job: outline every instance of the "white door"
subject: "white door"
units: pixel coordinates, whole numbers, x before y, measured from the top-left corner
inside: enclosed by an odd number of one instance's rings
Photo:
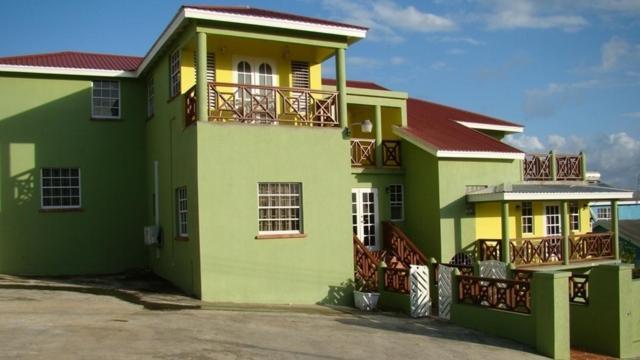
[[[378,198],[377,189],[356,188],[358,189],[352,189],[352,222],[353,232],[364,244],[370,250],[380,250],[381,246],[381,238],[379,230],[378,211]]]
[[[545,235],[549,236],[560,235],[561,233],[561,218],[559,205],[553,205],[547,204],[549,205],[545,205]]]

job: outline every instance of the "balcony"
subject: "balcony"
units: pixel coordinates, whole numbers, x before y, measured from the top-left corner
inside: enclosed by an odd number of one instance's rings
[[[373,139],[361,139],[353,138],[351,141],[351,163],[352,167],[360,167],[364,168],[371,167],[376,167],[376,141]],[[382,156],[382,167],[401,167],[401,142],[394,140],[383,140],[381,144]]]
[[[526,154],[523,164],[523,179],[526,181],[578,181],[584,179],[585,165],[585,156],[581,153],[576,155],[566,154],[556,154],[552,152],[548,154]]]
[[[528,266],[562,264],[564,260],[563,240],[562,236],[549,236],[545,237],[520,239],[511,239],[509,243],[510,249],[510,262],[518,266]],[[569,236],[569,264],[586,260],[595,260],[614,259],[613,244],[613,237],[611,232],[605,233],[588,233],[580,235]],[[480,260],[501,260],[501,239],[484,239],[477,242],[477,246]]]
[[[278,125],[283,124],[299,126],[322,127],[340,127],[337,111],[338,91],[313,90],[304,88],[293,88],[225,83],[208,83],[208,120],[212,122],[234,122],[248,124],[255,124]],[[194,86],[185,95],[185,121],[187,125],[196,122],[197,102]]]

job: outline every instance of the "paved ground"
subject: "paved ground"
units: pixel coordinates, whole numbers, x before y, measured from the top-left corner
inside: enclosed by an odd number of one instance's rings
[[[168,291],[163,294],[151,294],[137,288],[114,289],[100,282],[76,281],[27,280],[0,276],[0,358],[59,359],[81,358],[102,359],[124,358],[191,359],[392,359],[532,359],[541,358],[519,344],[499,339],[430,319],[417,320],[394,314],[367,314],[354,311],[319,307],[257,307],[219,304],[204,304]]]

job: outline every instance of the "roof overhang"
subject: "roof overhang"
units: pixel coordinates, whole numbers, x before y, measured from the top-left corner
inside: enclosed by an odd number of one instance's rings
[[[548,192],[544,193],[520,192],[513,191],[511,192],[492,192],[471,194],[467,194],[467,200],[470,202],[486,202],[509,201],[546,201],[575,200],[611,200],[628,199],[633,196],[633,192],[608,191],[596,192]]]
[[[456,120],[456,122],[469,128],[481,130],[485,130],[500,131],[508,133],[521,133],[524,131],[524,127],[520,126],[512,125],[505,125],[491,124],[475,122],[468,121]]]
[[[27,73],[41,74],[64,75],[86,76],[99,77],[112,77],[137,78],[137,72],[133,71],[111,70],[95,69],[73,68],[52,67],[38,66],[14,65],[8,65],[0,64],[0,72]]]
[[[480,151],[450,150],[445,150],[439,149],[435,146],[409,132],[406,128],[401,128],[397,126],[393,126],[393,133],[423,150],[439,158],[455,158],[478,159],[500,159],[523,160],[526,154],[519,152],[502,152]]]

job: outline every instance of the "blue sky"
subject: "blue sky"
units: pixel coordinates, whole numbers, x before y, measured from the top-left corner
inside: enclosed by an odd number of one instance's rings
[[[248,5],[349,22],[370,27],[368,37],[348,50],[348,75],[350,79],[371,80],[393,89],[407,91],[413,96],[487,114],[525,125],[525,134],[510,137],[507,141],[528,151],[545,151],[551,148],[567,152],[587,151],[590,169],[601,171],[606,182],[635,189],[640,170],[640,0],[463,0],[403,1],[377,0],[344,0],[251,1],[241,2],[217,1],[210,4],[231,5]],[[0,56],[67,50],[143,55],[173,16],[183,1],[38,1],[2,2],[0,16]],[[324,67],[328,76],[333,76],[333,64]]]

